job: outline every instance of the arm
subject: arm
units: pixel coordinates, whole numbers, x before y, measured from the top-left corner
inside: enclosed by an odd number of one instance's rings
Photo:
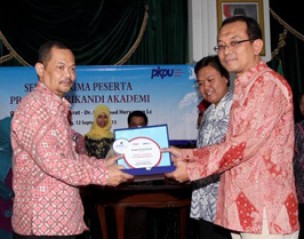
[[[276,127],[280,120],[284,120],[292,122],[293,118],[284,118],[286,111],[292,112],[291,95],[288,87],[285,86],[271,75],[267,73],[267,75],[257,79],[249,90],[250,94],[244,96],[233,103],[230,119],[230,123],[225,141],[220,144],[216,144],[198,149],[171,150],[175,161],[183,160],[187,162],[187,174],[190,180],[195,180],[200,179],[215,173],[219,173],[236,166],[254,156],[265,143],[269,144],[268,140],[271,134],[276,130],[279,138],[281,133],[282,135],[289,134],[289,132],[279,132],[280,129]],[[178,175],[173,176],[178,178]],[[293,114],[286,114],[289,116]]]
[[[38,155],[33,159],[41,159],[36,161],[39,166],[48,174],[52,175],[52,176],[69,184],[75,185],[92,184],[110,185],[115,186],[124,181],[131,179],[131,176],[122,172],[116,162],[119,157],[113,157],[105,164],[104,160],[96,160],[95,158],[89,157],[83,154],[78,155],[73,152],[74,148],[70,151],[63,152],[63,150],[58,143],[59,142],[56,137],[60,137],[63,135],[58,131],[54,135],[54,130],[52,126],[46,135],[36,141]],[[48,144],[49,148],[46,153],[45,145]],[[69,136],[66,143],[69,143]]]
[[[28,104],[29,109],[23,109],[28,113],[19,112],[14,116],[13,127],[13,142],[18,145],[14,146],[25,150],[23,153],[33,161],[35,168],[31,171],[40,170],[52,177],[71,185],[85,185],[89,184],[110,185],[116,185],[121,182],[131,179],[131,175],[123,173],[115,163],[116,157],[106,166],[102,160],[97,160],[84,155],[78,155],[75,151],[70,134],[70,128],[65,118],[60,112],[54,115],[50,114],[44,105],[37,104],[33,105]],[[23,163],[21,158],[18,163]]]

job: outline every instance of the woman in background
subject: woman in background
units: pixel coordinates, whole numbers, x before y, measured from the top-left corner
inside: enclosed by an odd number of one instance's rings
[[[207,109],[204,107],[205,110],[199,123],[199,129],[197,141],[197,147],[203,147],[207,145],[215,144],[221,142],[225,137],[227,130],[232,102],[232,91],[229,87],[229,74],[220,63],[218,56],[206,56],[196,63],[194,70],[199,88],[199,90],[205,101],[210,103]],[[217,198],[220,174],[216,174],[197,181],[192,182],[193,187],[190,217],[199,221],[200,239],[231,239],[230,232],[224,228],[218,226],[213,223],[216,215]]]
[[[94,110],[94,119],[90,130],[85,136],[85,143],[87,152],[89,156],[94,156],[99,159],[104,159],[107,153],[110,149],[114,140],[113,134],[111,130],[112,122],[109,108],[105,105],[102,104],[97,106]]]

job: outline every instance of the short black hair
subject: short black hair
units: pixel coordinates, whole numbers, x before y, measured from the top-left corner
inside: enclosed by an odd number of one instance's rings
[[[144,118],[145,124],[148,125],[148,118],[146,114],[145,115],[144,111],[134,110],[136,111],[131,112],[128,116],[128,125],[130,125],[132,118],[133,117],[140,117]]]
[[[65,49],[72,50],[63,43],[59,41],[54,40],[50,40],[41,45],[38,51],[38,57],[37,62],[41,63],[45,65],[47,65],[47,64],[51,57],[51,51],[53,47],[55,47],[59,49]]]
[[[261,28],[258,22],[254,19],[250,17],[244,16],[238,15],[240,16],[235,16],[227,18],[222,22],[221,27],[225,26],[224,25],[236,22],[242,22],[246,23],[247,27],[247,34],[249,38],[250,39],[254,40],[259,39],[263,39]]]

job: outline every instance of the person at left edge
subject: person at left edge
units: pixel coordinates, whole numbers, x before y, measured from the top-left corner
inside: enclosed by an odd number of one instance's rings
[[[117,158],[113,157],[106,162],[81,154],[77,154],[71,136],[71,129],[66,115],[71,106],[64,96],[70,89],[76,77],[75,70],[75,58],[71,50],[62,43],[55,41],[48,41],[40,47],[38,54],[38,60],[34,67],[39,79],[37,86],[34,90],[22,99],[14,114],[11,134],[13,154],[13,188],[15,195],[13,209],[12,224],[16,239],[54,238],[59,239],[72,239],[88,229],[83,220],[84,213],[79,191],[79,186],[91,184],[101,185],[116,186],[123,182],[131,180],[133,176],[123,172],[116,163]]]
[[[11,223],[13,200],[14,194],[12,188],[12,152],[10,136],[11,122],[12,117],[6,117],[0,120],[0,239],[13,239],[13,233]]]

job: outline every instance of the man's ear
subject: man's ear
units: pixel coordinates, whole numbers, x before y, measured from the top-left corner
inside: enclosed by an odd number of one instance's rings
[[[36,63],[35,65],[35,69],[38,76],[41,77],[43,74],[45,69],[43,64],[41,63]]]
[[[264,44],[262,40],[260,39],[256,39],[254,42],[254,51],[255,55],[260,55],[261,51],[262,52]]]

